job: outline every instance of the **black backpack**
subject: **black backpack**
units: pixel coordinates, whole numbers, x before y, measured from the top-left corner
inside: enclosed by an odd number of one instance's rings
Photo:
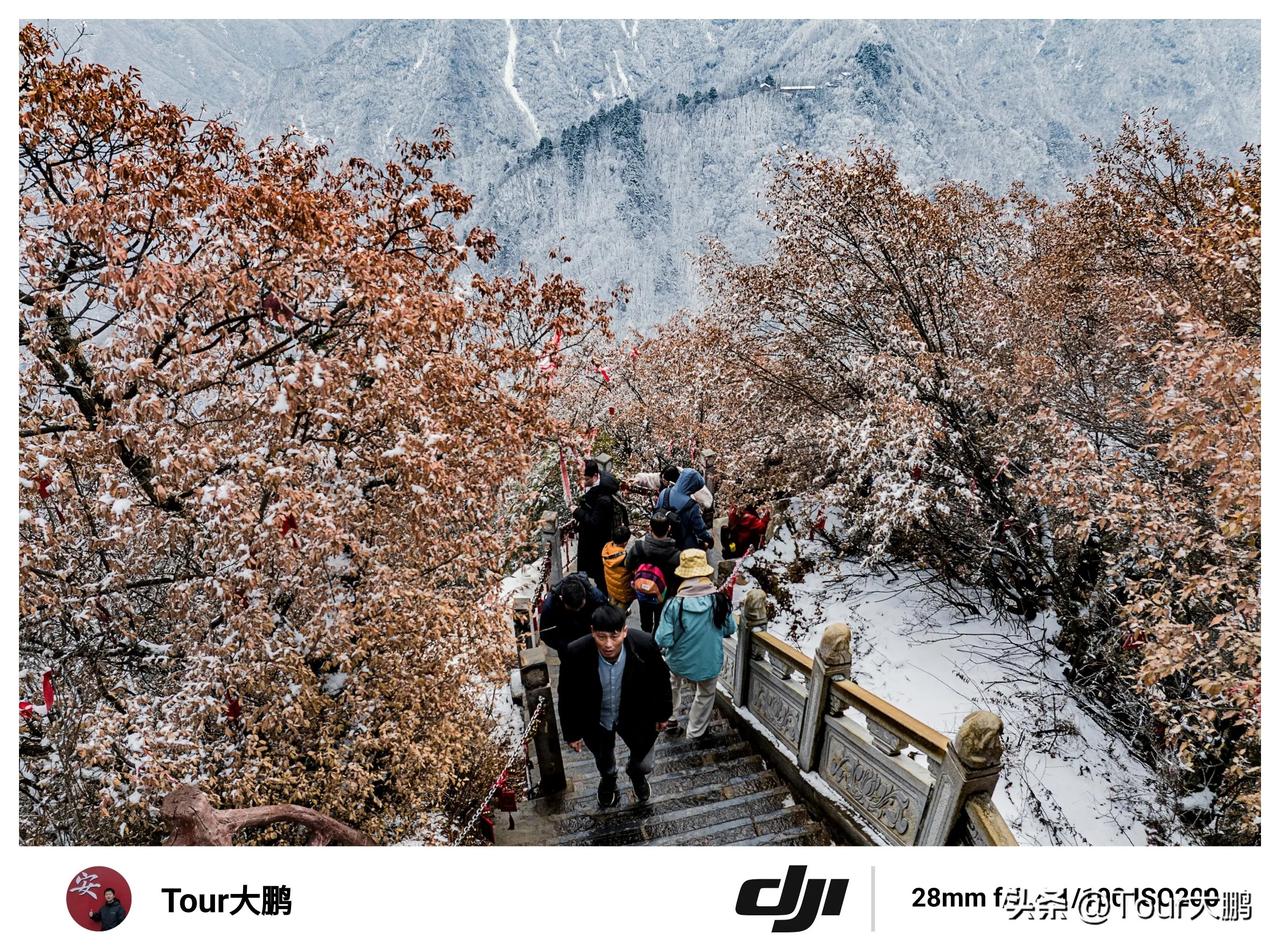
[[[668,512],[668,518],[672,526],[672,535],[680,548],[684,548],[687,544],[688,539],[687,514],[697,503],[692,497],[679,510],[670,505],[670,487],[661,493],[655,510]]]
[[[630,530],[630,512],[625,502],[615,494],[605,496],[610,500],[612,511],[612,515],[610,525],[610,534],[619,527],[626,527]]]
[[[716,628],[723,628],[730,612],[731,604],[730,597],[718,589],[714,594],[713,609],[713,617]]]

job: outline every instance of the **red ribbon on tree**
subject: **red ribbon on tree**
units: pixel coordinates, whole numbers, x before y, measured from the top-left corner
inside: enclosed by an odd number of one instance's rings
[[[732,602],[733,591],[737,581],[739,573],[745,561],[754,551],[754,546],[749,546],[747,550],[738,560],[730,576],[720,589],[729,599]]]
[[[277,297],[274,292],[268,291],[265,296],[263,302],[264,312],[278,323],[288,326],[288,321],[295,316],[293,309]]]
[[[46,671],[43,676],[42,687],[44,702],[47,714],[51,712],[54,705],[55,694],[52,675],[52,671]]]
[[[560,455],[559,462],[563,493],[566,507],[572,508],[572,495],[568,471],[563,448],[562,446],[558,446]]]
[[[508,771],[504,769],[496,783],[496,796],[498,809],[504,812],[512,813],[516,811],[518,807],[515,790],[508,785]]]
[[[550,344],[539,363],[540,370],[546,373],[554,373],[556,368],[556,364],[554,356],[558,354],[562,337],[562,330],[558,327]]]
[[[826,523],[826,513],[824,508],[819,510],[818,516],[811,526],[808,539],[813,540],[816,532],[824,531]]]
[[[277,524],[281,537],[285,538],[292,532],[298,529],[298,522],[294,514],[290,513],[286,513],[277,519]],[[300,549],[297,537],[293,536],[292,542],[295,549]]]

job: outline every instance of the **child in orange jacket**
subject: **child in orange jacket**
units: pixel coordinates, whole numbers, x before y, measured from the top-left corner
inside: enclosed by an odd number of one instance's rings
[[[628,527],[620,525],[614,528],[610,542],[605,545],[601,553],[608,597],[622,609],[627,610],[635,596],[632,586],[633,572],[625,566],[626,547],[632,536]]]

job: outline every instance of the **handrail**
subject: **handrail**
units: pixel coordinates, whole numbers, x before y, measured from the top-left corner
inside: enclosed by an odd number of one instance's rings
[[[769,651],[779,655],[786,663],[795,667],[800,671],[811,672],[812,668],[812,660],[798,649],[766,631],[757,630],[753,632],[753,640]]]
[[[872,714],[877,721],[931,758],[940,761],[945,756],[948,740],[946,736],[880,697],[852,681],[835,681],[832,686],[846,704],[865,714]],[[753,630],[753,640],[765,649],[779,656],[787,663],[806,673],[812,673],[812,659],[793,646],[765,631]]]
[[[1017,846],[1017,840],[992,800],[990,794],[983,793],[971,796],[965,803],[965,813],[977,832],[983,839],[974,843],[991,846]]]
[[[891,730],[933,759],[940,761],[945,757],[948,741],[947,737],[880,697],[851,681],[838,681],[833,683],[833,688],[847,704],[866,714],[873,714],[878,722]]]

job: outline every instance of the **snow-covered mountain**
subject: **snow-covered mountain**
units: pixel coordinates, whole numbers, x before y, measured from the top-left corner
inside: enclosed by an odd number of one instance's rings
[[[869,135],[892,146],[908,179],[924,187],[944,177],[969,178],[996,190],[1019,178],[1046,196],[1060,195],[1062,177],[1082,174],[1090,156],[1079,136],[1112,135],[1122,114],[1156,106],[1211,154],[1232,154],[1260,129],[1260,27],[1256,21],[490,21],[95,21],[81,47],[86,58],[141,69],[148,94],[231,114],[252,139],[294,125],[316,139],[331,140],[334,155],[388,156],[398,138],[424,138],[440,123],[448,126],[460,154],[451,176],[477,195],[476,217],[499,232],[508,259],[546,260],[549,247],[559,246],[574,258],[564,270],[600,292],[625,280],[635,291],[623,321],[645,324],[698,301],[690,260],[706,234],[720,237],[744,257],[760,252],[767,238],[756,216],[766,179],[760,160],[788,144],[839,155],[856,135]]]
[[[52,27],[63,47],[73,47],[79,57],[123,70],[133,65],[141,71],[143,89],[152,99],[175,102],[194,114],[243,116],[245,104],[275,71],[314,58],[332,43],[348,35],[357,24],[352,21],[318,20],[191,20],[68,21],[36,20],[37,25]]]

